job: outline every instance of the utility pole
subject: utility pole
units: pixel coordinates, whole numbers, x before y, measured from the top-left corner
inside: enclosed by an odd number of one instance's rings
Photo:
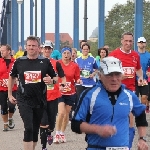
[[[35,0],[35,36],[37,36],[37,0]]]
[[[87,40],[87,18],[88,20],[87,15],[87,0],[84,0],[84,40]]]

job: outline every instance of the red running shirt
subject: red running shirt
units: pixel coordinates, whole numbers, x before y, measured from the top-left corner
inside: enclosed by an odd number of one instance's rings
[[[9,74],[15,61],[16,60],[12,57],[10,61],[10,63],[8,67],[7,67],[6,63],[3,58],[0,58],[0,91],[8,91],[8,82]],[[12,89],[12,91],[16,91],[17,89],[17,84],[15,83]]]
[[[122,79],[122,83],[126,85],[127,88],[133,91],[135,91],[135,86],[136,70],[137,70],[141,69],[140,60],[140,58],[137,52],[133,50],[132,49],[130,53],[126,53],[124,52],[119,48],[117,49],[112,51],[109,55],[110,56],[114,56],[114,57],[119,59],[122,63],[124,74],[124,75],[128,77],[129,78],[127,78],[123,80]]]
[[[80,71],[79,66],[75,63],[71,61],[68,65],[66,65],[61,61],[63,60],[59,60],[60,63],[64,71],[66,79],[66,86],[64,87],[64,91],[60,93],[63,95],[72,95],[76,93],[75,90],[75,83],[79,78],[80,80]],[[60,77],[59,79],[59,83],[61,83]]]

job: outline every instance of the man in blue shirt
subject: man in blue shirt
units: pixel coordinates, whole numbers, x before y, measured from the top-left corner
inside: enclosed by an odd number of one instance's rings
[[[86,141],[88,144],[87,150],[114,150],[112,149],[119,150],[128,150],[129,144],[129,115],[131,111],[135,115],[136,119],[136,125],[138,129],[139,138],[138,143],[138,150],[148,150],[148,145],[145,138],[146,134],[146,128],[148,124],[146,120],[145,105],[141,104],[137,96],[131,91],[125,88],[125,86],[121,84],[121,82],[123,75],[123,70],[121,61],[119,59],[112,57],[107,57],[102,60],[100,69],[98,73],[101,80],[98,84],[91,88],[84,91],[81,96],[73,118],[71,125],[72,131],[81,134],[82,132],[86,133]]]
[[[138,82],[138,77],[135,79],[137,79],[136,82],[136,93],[138,97],[140,93],[141,96],[141,102],[146,105],[147,105],[147,104],[148,102],[148,96],[149,90],[147,78],[148,80],[148,78],[146,73],[148,69],[148,66],[150,66],[150,53],[146,51],[146,39],[144,37],[140,37],[140,39],[139,37],[137,43],[138,49],[138,53],[140,57],[140,60],[143,72],[143,78],[144,82],[142,84]],[[146,111],[148,114],[149,112],[149,107],[147,106]]]

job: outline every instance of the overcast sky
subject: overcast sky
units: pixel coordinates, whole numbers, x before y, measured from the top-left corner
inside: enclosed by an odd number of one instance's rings
[[[73,38],[73,0],[60,0],[60,32],[62,33],[66,33],[68,32]],[[92,32],[98,25],[98,0],[88,0],[87,11],[88,9],[88,24],[87,29],[88,27],[88,32],[87,34],[88,38],[91,36]],[[45,0],[46,6],[46,23],[45,25],[46,33],[50,33],[48,32],[54,33],[55,31],[55,0]],[[79,0],[80,4],[79,9],[79,39],[83,39],[84,35],[84,19],[83,21],[84,13],[84,0]],[[30,8],[29,6],[30,0],[24,0],[25,8],[25,39],[28,35],[29,37],[30,25],[29,20],[30,12]],[[127,0],[105,0],[105,15],[109,14],[108,13],[116,3],[123,4],[127,2]],[[41,28],[40,30],[41,24],[40,20],[41,16],[40,11],[41,13],[40,4],[41,0],[37,0],[38,2],[38,32],[37,30],[38,36],[40,36]],[[0,0],[0,11],[1,9],[3,0]]]

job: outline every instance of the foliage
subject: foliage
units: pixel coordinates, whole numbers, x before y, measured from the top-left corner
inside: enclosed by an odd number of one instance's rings
[[[94,42],[90,42],[92,41],[88,42],[90,46],[90,52],[92,55],[92,56],[96,57],[98,54],[98,48],[97,50],[98,45],[98,41]]]
[[[122,33],[123,33],[126,31],[134,32],[134,19],[135,13],[134,4],[134,0],[128,0],[126,4],[116,4],[109,12],[105,19],[105,43],[109,46],[111,50],[115,49],[115,48],[120,46],[120,41]],[[146,41],[150,41],[150,31],[149,33],[150,25],[150,15],[149,17],[150,11],[150,2],[144,0],[143,7],[143,17],[144,15],[143,22],[143,36],[148,40]],[[150,47],[150,43],[149,42],[147,46]]]

